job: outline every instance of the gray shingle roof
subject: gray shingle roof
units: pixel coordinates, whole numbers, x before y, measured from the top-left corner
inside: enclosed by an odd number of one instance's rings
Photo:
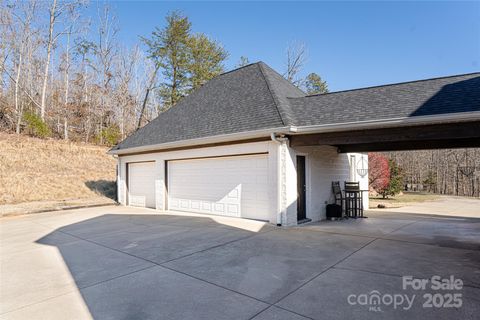
[[[128,137],[111,150],[123,149],[233,133],[290,126],[318,125],[408,117],[436,115],[450,113],[480,111],[480,73],[476,73],[352,90],[309,96],[294,86],[275,71],[261,61],[223,74],[216,77],[180,101],[173,107]]]
[[[259,65],[262,70],[266,80],[269,85],[272,94],[277,103],[277,107],[285,125],[293,125],[293,117],[294,115],[290,106],[289,98],[295,98],[304,97],[306,94],[297,87],[293,85],[282,76],[270,67],[263,63],[259,63]]]
[[[112,149],[122,149],[218,135],[264,129],[284,127],[289,119],[287,96],[300,97],[305,95],[302,91],[295,87],[269,67],[263,63],[259,62],[219,75],[180,101],[176,105],[160,115],[148,124],[135,132]]]
[[[294,116],[294,121],[297,126],[328,124],[407,117],[424,116],[431,116],[452,113],[480,111],[480,72],[470,74],[425,80],[381,86],[337,92],[326,94],[289,99]]]

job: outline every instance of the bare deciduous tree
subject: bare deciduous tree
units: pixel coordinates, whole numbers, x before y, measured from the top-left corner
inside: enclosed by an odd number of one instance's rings
[[[283,75],[289,81],[295,85],[300,86],[302,79],[298,78],[299,74],[303,68],[307,58],[307,50],[305,44],[300,42],[293,42],[288,45],[286,52],[286,70]]]
[[[480,196],[480,149],[444,149],[442,150],[402,151],[387,153],[389,157],[393,158],[400,166],[403,170],[404,178],[407,189],[416,190],[418,191],[423,190],[441,194],[457,195],[462,196]]]
[[[72,25],[78,16],[77,13],[77,9],[82,5],[83,1],[79,0],[73,1],[58,2],[57,0],[53,0],[49,8],[49,13],[48,32],[46,44],[46,56],[44,64],[43,82],[42,86],[40,112],[41,119],[45,121],[46,100],[48,79],[49,77],[49,70],[51,61],[52,51],[59,37],[65,34],[67,30],[71,30]],[[57,33],[55,28],[61,18],[63,18],[62,22],[64,29]]]
[[[140,112],[138,119],[137,127],[135,128],[139,129],[142,125],[147,104],[149,96],[151,92],[155,87],[156,80],[158,72],[160,68],[160,64],[156,64],[153,69],[153,71],[150,77],[150,80],[148,85],[145,91],[145,93]]]

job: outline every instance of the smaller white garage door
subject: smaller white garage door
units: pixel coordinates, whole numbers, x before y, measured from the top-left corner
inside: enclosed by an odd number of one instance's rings
[[[155,208],[155,180],[154,176],[155,162],[140,162],[136,163],[128,163],[128,203],[132,206]]]
[[[238,156],[190,160],[168,161],[168,206],[170,210],[175,210],[231,216],[263,220],[269,220],[269,214],[270,202],[268,188],[268,157],[265,153],[260,155]]]

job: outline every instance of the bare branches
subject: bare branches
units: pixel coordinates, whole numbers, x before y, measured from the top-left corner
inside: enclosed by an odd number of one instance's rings
[[[299,74],[302,70],[307,59],[307,50],[305,44],[300,42],[292,42],[287,48],[286,66],[286,70],[283,75],[288,80],[295,85],[299,86],[303,80],[299,78]]]
[[[19,87],[30,100],[33,103],[38,107],[40,108],[41,105],[29,94],[27,90],[20,85],[19,86]],[[4,71],[10,79],[12,81],[15,83],[17,83],[15,78],[6,70],[4,70]]]
[[[144,54],[137,46],[126,48],[120,45],[117,38],[118,29],[116,20],[108,5],[95,3],[97,14],[91,17],[95,29],[91,29],[79,10],[85,4],[84,0],[12,0],[5,7],[0,0],[1,35],[0,52],[1,107],[2,119],[8,119],[8,124],[2,123],[2,128],[8,127],[10,131],[24,132],[32,119],[49,129],[54,137],[104,144],[114,144],[173,104],[193,88],[198,88],[212,77],[223,71],[223,61],[227,55],[221,44],[202,34],[194,35],[190,32],[190,23],[187,17],[176,13],[166,16],[169,29],[158,29],[154,33],[156,43],[145,41],[147,45],[155,49]]]
[[[409,191],[427,191],[442,194],[446,194],[464,196],[480,196],[480,149],[445,149],[441,150],[409,151],[393,152],[387,153],[402,167],[405,178],[405,188]],[[464,168],[468,168],[467,172],[463,172]]]
[[[156,64],[154,69],[153,73],[152,73],[148,87],[146,89],[145,94],[140,112],[136,129],[139,129],[142,125],[142,120],[143,122],[146,106],[150,93],[154,88],[155,83],[157,75],[158,72],[160,68],[160,64]]]

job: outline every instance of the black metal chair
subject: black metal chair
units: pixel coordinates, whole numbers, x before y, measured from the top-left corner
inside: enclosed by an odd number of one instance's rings
[[[361,193],[359,182],[352,182],[344,181],[345,203],[345,212],[347,216],[355,218],[359,217],[363,217],[363,210],[362,191]]]
[[[345,198],[340,186],[340,182],[338,181],[332,181],[332,189],[334,196],[335,204],[340,205],[342,214],[343,215],[345,207],[344,208]]]

